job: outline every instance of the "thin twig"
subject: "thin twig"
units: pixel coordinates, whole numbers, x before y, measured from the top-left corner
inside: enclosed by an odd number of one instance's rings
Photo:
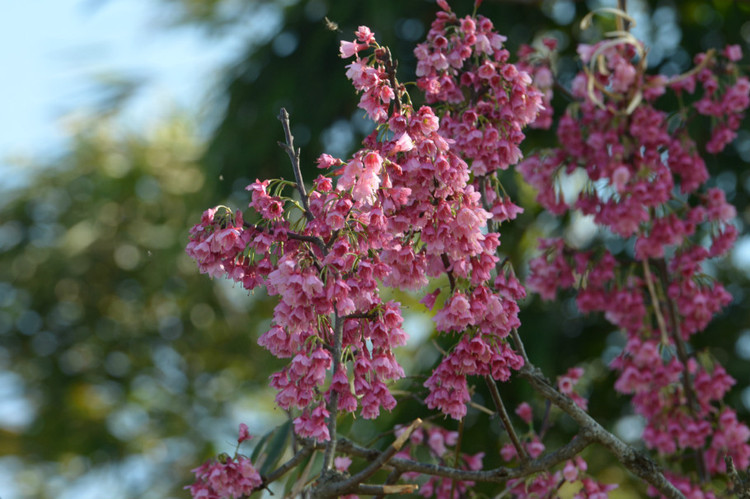
[[[460,454],[462,443],[464,431],[464,417],[459,421],[458,440],[455,447],[454,458],[454,467],[458,468],[460,461]],[[452,498],[456,496],[454,495],[457,482],[453,479],[451,482],[451,489],[449,498],[450,497]]]
[[[264,477],[263,477],[263,487],[277,480],[300,463],[304,459],[311,454],[313,450],[313,446],[305,446],[286,462],[278,468]]]
[[[337,428],[338,398],[338,392],[332,389],[331,392],[328,406],[329,418],[328,426],[329,432],[329,440],[325,451],[323,469],[324,473],[332,469],[336,450]],[[336,311],[334,314],[334,330],[333,365],[332,376],[335,378],[340,368],[341,358],[343,327],[343,321]]]
[[[644,259],[642,262],[644,273],[644,275],[653,306],[654,311],[661,335],[663,344],[667,346],[669,342],[667,329],[665,321],[661,311],[661,305],[655,290],[649,264],[648,259]]]
[[[525,347],[516,328],[511,329],[511,336],[517,351],[519,352],[524,360],[525,364],[527,364],[530,362],[526,352]]]
[[[666,263],[663,259],[656,262],[659,273],[661,287],[665,295],[665,299],[671,322],[672,339],[675,345],[678,358],[683,366],[683,373],[681,378],[683,387],[688,403],[692,415],[697,418],[701,411],[701,407],[695,392],[688,368],[689,357],[686,348],[685,343],[680,330],[680,317],[674,304],[667,294],[669,284],[668,279],[668,272]],[[704,458],[702,452],[696,452],[696,461],[698,473],[702,481],[708,480],[708,475]]]
[[[388,476],[384,484],[385,486],[390,485],[394,485],[400,478],[402,474],[399,470],[394,469]],[[373,494],[377,497],[384,497],[388,492],[382,492],[384,493]],[[362,485],[358,486],[362,488]],[[359,488],[357,489],[361,492]]]
[[[555,91],[560,93],[570,102],[575,102],[579,100],[571,91],[567,88],[556,78],[554,80],[554,87]]]
[[[488,408],[482,405],[472,401],[469,401],[468,404],[469,406],[482,412],[490,416],[494,416],[495,412]]]
[[[526,463],[529,459],[528,455],[516,433],[513,426],[500,395],[499,391],[495,382],[491,377],[485,375],[485,381],[488,387],[499,416],[506,431],[522,463]]]
[[[745,479],[741,477],[734,464],[731,456],[727,455],[724,459],[726,464],[727,472],[730,478],[730,490],[736,493],[740,499],[750,499],[750,487]]]
[[[618,16],[616,19],[618,30],[625,31],[629,31],[630,27],[630,24],[628,20],[622,17]],[[627,0],[618,0],[618,7],[623,13],[627,14]]]
[[[289,230],[285,230],[285,235],[290,239],[306,242],[314,244],[320,248],[325,256],[328,252],[326,245],[320,237],[304,235]],[[244,221],[243,223],[243,227],[256,230],[260,232],[269,232],[268,230],[260,226]]]
[[[371,476],[381,469],[406,443],[414,430],[422,424],[422,420],[418,418],[385,450],[377,454],[370,464],[362,470],[354,475],[342,481],[334,481],[322,484],[320,488],[315,491],[315,495],[320,497],[335,496],[343,494],[356,488]]]
[[[313,220],[313,216],[309,209],[308,196],[302,177],[300,165],[300,149],[294,147],[294,139],[291,131],[289,115],[285,108],[281,108],[278,118],[281,122],[285,133],[285,143],[278,143],[287,153],[291,161],[296,182],[296,186],[301,198],[302,205],[304,209],[304,214],[309,221]]]
[[[399,90],[399,85],[396,78],[397,63],[394,63],[390,50],[387,46],[385,49],[385,59],[384,61],[386,73],[388,74],[389,80],[395,95],[393,100],[394,110],[394,114],[401,114],[401,106]]]
[[[525,466],[516,468],[502,467],[486,470],[467,470],[441,465],[432,464],[403,458],[393,458],[388,461],[388,466],[403,473],[412,472],[464,481],[471,481],[493,483],[503,483],[510,479],[522,478],[543,471],[547,471],[579,454],[592,443],[592,439],[585,435],[581,434],[564,446],[553,452],[547,453],[534,460],[529,461]],[[367,459],[375,459],[380,454],[378,451],[360,446],[346,439],[339,439],[338,447],[342,453]]]
[[[418,490],[419,486],[416,484],[403,484],[395,485],[387,484],[381,485],[359,484],[354,492],[364,495],[378,495],[380,496],[390,494],[413,494]]]
[[[443,253],[441,256],[441,259],[446,271],[449,281],[451,293],[455,290],[456,284],[454,276],[452,270],[450,270],[451,264],[449,259],[447,255]]]

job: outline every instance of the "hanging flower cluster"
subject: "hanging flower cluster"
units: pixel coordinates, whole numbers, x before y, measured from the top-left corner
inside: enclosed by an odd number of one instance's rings
[[[579,100],[569,106],[558,127],[559,148],[526,159],[518,169],[538,191],[538,201],[551,212],[561,214],[574,209],[591,216],[598,225],[635,244],[633,252],[614,255],[605,250],[580,251],[567,247],[562,239],[543,240],[540,246],[541,255],[530,263],[529,287],[546,299],[554,298],[557,289],[577,288],[577,303],[582,312],[600,311],[628,336],[624,350],[611,364],[620,374],[614,388],[632,396],[633,409],[647,420],[643,441],[663,455],[699,453],[697,468],[702,477],[726,471],[723,456],[730,455],[743,470],[750,462],[749,429],[737,421],[735,412],[719,404],[735,381],[709,355],[689,352],[689,337],[703,330],[714,316],[732,300],[722,285],[702,272],[705,260],[723,255],[732,247],[738,231],[731,221],[736,213],[720,189],[705,187],[709,175],[698,147],[684,126],[678,125],[656,106],[659,97],[669,91],[693,93],[699,83],[705,92],[678,116],[685,121],[692,111],[714,118],[707,152],[720,152],[732,138],[750,102],[747,77],[740,76],[735,62],[742,57],[738,47],[729,47],[721,54],[702,54],[696,58],[697,70],[671,79],[645,75],[645,52],[639,44],[628,39],[578,47],[585,69],[573,82],[573,95]],[[574,199],[564,199],[561,189],[562,178],[576,171],[585,171],[588,183]],[[687,492],[684,479],[674,483]]]
[[[330,415],[325,402],[335,391],[341,410],[354,411],[359,407],[363,418],[376,418],[381,408],[392,409],[396,402],[385,384],[404,375],[391,350],[405,342],[399,303],[382,303],[377,284],[408,289],[422,289],[431,278],[447,274],[451,283],[442,309],[434,316],[438,331],[462,333],[458,342],[429,379],[427,404],[457,419],[464,417],[469,396],[466,376],[481,375],[504,381],[524,363],[505,341],[511,329],[519,325],[516,300],[525,293],[515,277],[503,274],[494,282],[499,234],[485,231],[492,214],[483,208],[481,196],[469,182],[470,172],[463,153],[476,169],[482,161],[464,149],[451,147],[446,138],[461,131],[443,128],[432,107],[412,108],[394,77],[388,51],[378,45],[371,30],[361,26],[354,41],[341,43],[341,56],[355,57],[346,73],[361,94],[360,105],[380,127],[347,162],[324,154],[318,161],[320,168],[332,168],[337,181],[320,175],[309,194],[309,210],[302,207],[305,217],[294,227],[284,219],[284,206],[294,202],[282,196],[284,183],[264,181],[247,186],[252,195],[251,205],[263,220],[256,226],[243,225],[241,214],[228,213],[217,221],[210,209],[193,230],[188,252],[207,273],[226,274],[249,289],[265,284],[270,294],[280,296],[271,328],[258,342],[279,358],[292,358],[290,365],[272,377],[271,385],[278,390],[277,402],[283,409],[300,409],[302,413],[295,421],[297,433],[321,440],[330,438],[325,422]],[[466,113],[486,113],[492,120],[493,140],[507,141],[537,115],[540,100],[527,75],[506,62],[508,56],[487,18],[457,20],[454,15],[443,12],[431,33],[450,24],[477,25],[475,39],[461,42],[465,49],[478,51],[496,89],[483,98],[484,107]],[[342,359],[327,388],[327,376],[334,363],[332,355],[336,334],[333,313],[342,323]],[[499,165],[494,159],[493,170],[517,161],[519,154],[514,152]],[[472,149],[475,155],[498,145],[494,141]],[[442,290],[438,288],[426,298],[431,309]],[[232,245],[216,243],[230,238],[223,233],[232,231]],[[510,100],[498,98],[508,92],[516,97]]]
[[[340,55],[349,61],[345,73],[360,96],[359,106],[377,126],[348,160],[324,154],[316,160],[321,171],[308,192],[302,180],[286,117],[287,145],[297,181],[259,180],[248,186],[255,223],[246,222],[241,212],[222,207],[207,210],[191,232],[187,250],[202,272],[234,280],[249,291],[261,286],[278,299],[269,329],[257,342],[287,364],[270,378],[278,406],[293,416],[295,434],[326,448],[327,467],[345,476],[352,460],[335,456],[336,416],[343,411],[369,420],[397,406],[391,384],[406,376],[393,351],[407,342],[400,303],[381,298],[382,286],[427,292],[421,303],[434,312],[436,330],[454,341],[426,381],[426,406],[461,421],[471,400],[468,377],[481,376],[494,388],[525,365],[517,333],[519,302],[527,293],[510,266],[499,261],[500,225],[523,212],[503,190],[499,175],[523,159],[520,147],[526,127],[549,128],[553,121],[551,102],[554,77],[548,64],[555,42],[546,41],[541,49],[523,47],[516,65],[490,20],[480,15],[458,17],[444,0],[437,1],[441,8],[424,42],[416,47],[418,85],[427,104],[417,109],[397,77],[389,49],[380,46],[370,28],[359,26],[354,40],[341,42]],[[559,289],[576,288],[579,308],[585,312],[600,311],[627,335],[627,346],[611,366],[620,374],[615,389],[632,397],[634,409],[647,420],[643,441],[662,455],[698,453],[697,471],[706,475],[724,471],[723,456],[730,455],[742,469],[750,465],[750,430],[720,401],[735,381],[710,356],[691,354],[687,344],[732,299],[722,286],[701,273],[704,260],[726,254],[738,234],[731,222],[736,213],[719,189],[707,189],[708,172],[696,144],[684,127],[655,105],[667,91],[692,94],[699,84],[704,91],[691,108],[714,123],[706,149],[716,153],[732,140],[749,102],[750,86],[735,64],[742,57],[738,47],[698,57],[696,71],[673,79],[645,74],[645,49],[620,30],[621,39],[578,48],[585,67],[573,82],[571,104],[557,126],[560,147],[524,160],[517,169],[537,191],[540,205],[558,215],[578,209],[612,234],[632,241],[632,254],[574,250],[557,237],[540,241],[541,256],[531,261],[528,288],[551,300]],[[564,468],[506,482],[510,495],[519,498],[553,496],[564,482],[579,487],[576,497],[604,497],[616,486],[603,484],[586,475],[588,464],[579,456],[565,460]],[[247,458],[236,456],[201,466],[191,490],[194,497],[241,497],[264,484]],[[426,446],[435,461],[453,460],[457,470],[480,471],[483,453],[470,456],[450,449],[459,439],[456,433],[432,426],[409,430],[411,446]],[[519,441],[509,422],[503,421],[512,441],[500,450],[504,460],[522,465],[544,454],[543,432],[534,432],[532,407],[522,403],[515,413],[531,428]],[[555,389],[576,411],[585,411],[589,402],[574,389],[585,372],[575,367],[558,379]],[[420,488],[423,496],[460,497],[474,482],[431,477]],[[575,199],[564,199],[560,186],[564,177],[580,169],[589,180]],[[700,498],[691,480],[674,475],[674,486]],[[415,457],[414,448],[397,453],[402,460]],[[687,109],[676,119],[687,120]]]
[[[218,460],[211,460],[192,470],[196,477],[196,481],[191,485],[184,488],[190,490],[192,497],[196,499],[239,499],[247,496],[262,485],[262,479],[250,459],[236,452],[234,458],[224,454],[220,455]],[[246,424],[240,424],[240,435],[237,440],[238,449],[241,443],[251,438]]]

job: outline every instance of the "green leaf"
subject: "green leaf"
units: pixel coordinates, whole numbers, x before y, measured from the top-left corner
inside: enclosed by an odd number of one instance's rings
[[[288,421],[277,428],[273,437],[268,445],[266,458],[263,463],[260,472],[261,475],[265,475],[275,467],[286,449],[290,435],[291,435],[292,425],[291,421]]]
[[[305,482],[310,479],[310,474],[313,473],[312,470],[321,470],[323,463],[324,454],[320,452],[314,451],[312,455],[303,461],[304,465],[301,463],[289,474],[284,486],[284,492],[283,497],[289,497],[294,486],[301,480]]]
[[[257,462],[261,452],[267,442],[270,438],[276,431],[279,428],[277,427],[268,432],[264,435],[261,438],[257,443],[254,448],[252,454],[250,458],[253,463]]]

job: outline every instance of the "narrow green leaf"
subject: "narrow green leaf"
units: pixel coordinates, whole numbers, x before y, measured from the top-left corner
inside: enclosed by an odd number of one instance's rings
[[[260,474],[264,475],[273,470],[278,463],[283,454],[286,449],[290,435],[291,435],[292,425],[291,421],[287,421],[286,423],[278,427],[273,437],[267,447],[267,455],[260,470]]]
[[[319,470],[322,468],[324,455],[320,452],[314,451],[311,456],[306,459],[294,470],[287,477],[284,487],[284,493],[283,497],[290,497],[293,490],[300,491],[304,488],[305,483],[309,480],[312,470]]]
[[[256,463],[259,457],[261,452],[269,439],[274,433],[279,428],[277,427],[268,432],[262,436],[255,446],[251,455],[250,458],[253,463]]]

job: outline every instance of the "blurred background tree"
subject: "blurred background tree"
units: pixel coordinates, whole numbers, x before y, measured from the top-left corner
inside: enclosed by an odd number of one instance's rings
[[[258,434],[283,420],[266,385],[275,361],[255,344],[269,322],[272,305],[264,293],[248,294],[228,283],[201,276],[183,252],[188,230],[204,209],[221,203],[240,208],[248,203],[243,187],[256,178],[291,175],[287,160],[276,144],[282,133],[276,117],[281,106],[288,108],[308,179],[315,175],[314,160],[322,151],[345,157],[371,129],[360,110],[338,54],[338,40],[351,38],[356,26],[367,23],[394,52],[402,81],[414,80],[413,45],[423,39],[436,10],[434,2],[382,0],[375,2],[220,0],[162,0],[179,24],[197,24],[218,37],[229,36],[246,25],[265,26],[267,31],[250,38],[213,92],[208,119],[177,113],[153,129],[136,133],[120,126],[111,112],[80,120],[73,126],[67,151],[55,157],[31,159],[21,165],[32,172],[28,186],[1,193],[0,215],[0,474],[2,497],[78,497],[92,489],[96,497],[185,497],[190,470],[210,454],[230,449],[240,420]],[[636,440],[639,422],[610,387],[613,379],[605,365],[620,348],[622,337],[600,318],[580,316],[572,299],[564,297],[553,304],[528,299],[521,318],[530,356],[549,374],[586,362],[592,415],[617,428],[622,438]],[[750,218],[750,171],[750,134],[744,126],[734,146],[708,161],[713,180],[737,206],[741,238],[731,258],[712,269],[728,286],[736,301],[701,336],[739,382],[728,399],[747,422],[750,399],[750,309],[745,305],[750,292],[750,237],[744,229]],[[634,32],[650,46],[649,64],[672,75],[690,69],[692,53],[737,42],[750,53],[750,3],[741,1],[631,1],[627,4],[639,23]],[[559,79],[564,85],[573,77],[575,44],[601,36],[595,30],[581,34],[576,22],[591,9],[609,2],[558,0],[485,0],[480,9],[508,38],[511,49],[552,36],[560,42]],[[503,247],[521,273],[540,236],[557,232],[584,246],[595,235],[584,221],[568,220],[563,226],[541,214],[529,190],[509,174],[506,181],[527,210],[517,222],[503,227]],[[438,355],[428,336],[433,327],[412,295],[397,296],[411,305],[406,327],[421,338],[402,351],[414,366],[428,370]],[[358,435],[366,439],[427,411],[411,400],[377,423],[356,421]],[[490,436],[499,439],[498,426],[477,413],[466,419],[466,451],[478,452]],[[550,132],[529,131],[525,150],[551,143]],[[603,461],[599,470],[605,480],[625,481],[619,468]],[[511,405],[529,392],[523,383],[511,383],[507,396]],[[470,13],[473,1],[451,2],[458,13]],[[619,497],[640,497],[642,490],[625,485]],[[499,456],[487,455],[487,466],[499,465]],[[477,385],[477,401],[483,401],[483,386]],[[213,126],[208,138],[199,131]],[[558,439],[565,439],[565,421]]]

